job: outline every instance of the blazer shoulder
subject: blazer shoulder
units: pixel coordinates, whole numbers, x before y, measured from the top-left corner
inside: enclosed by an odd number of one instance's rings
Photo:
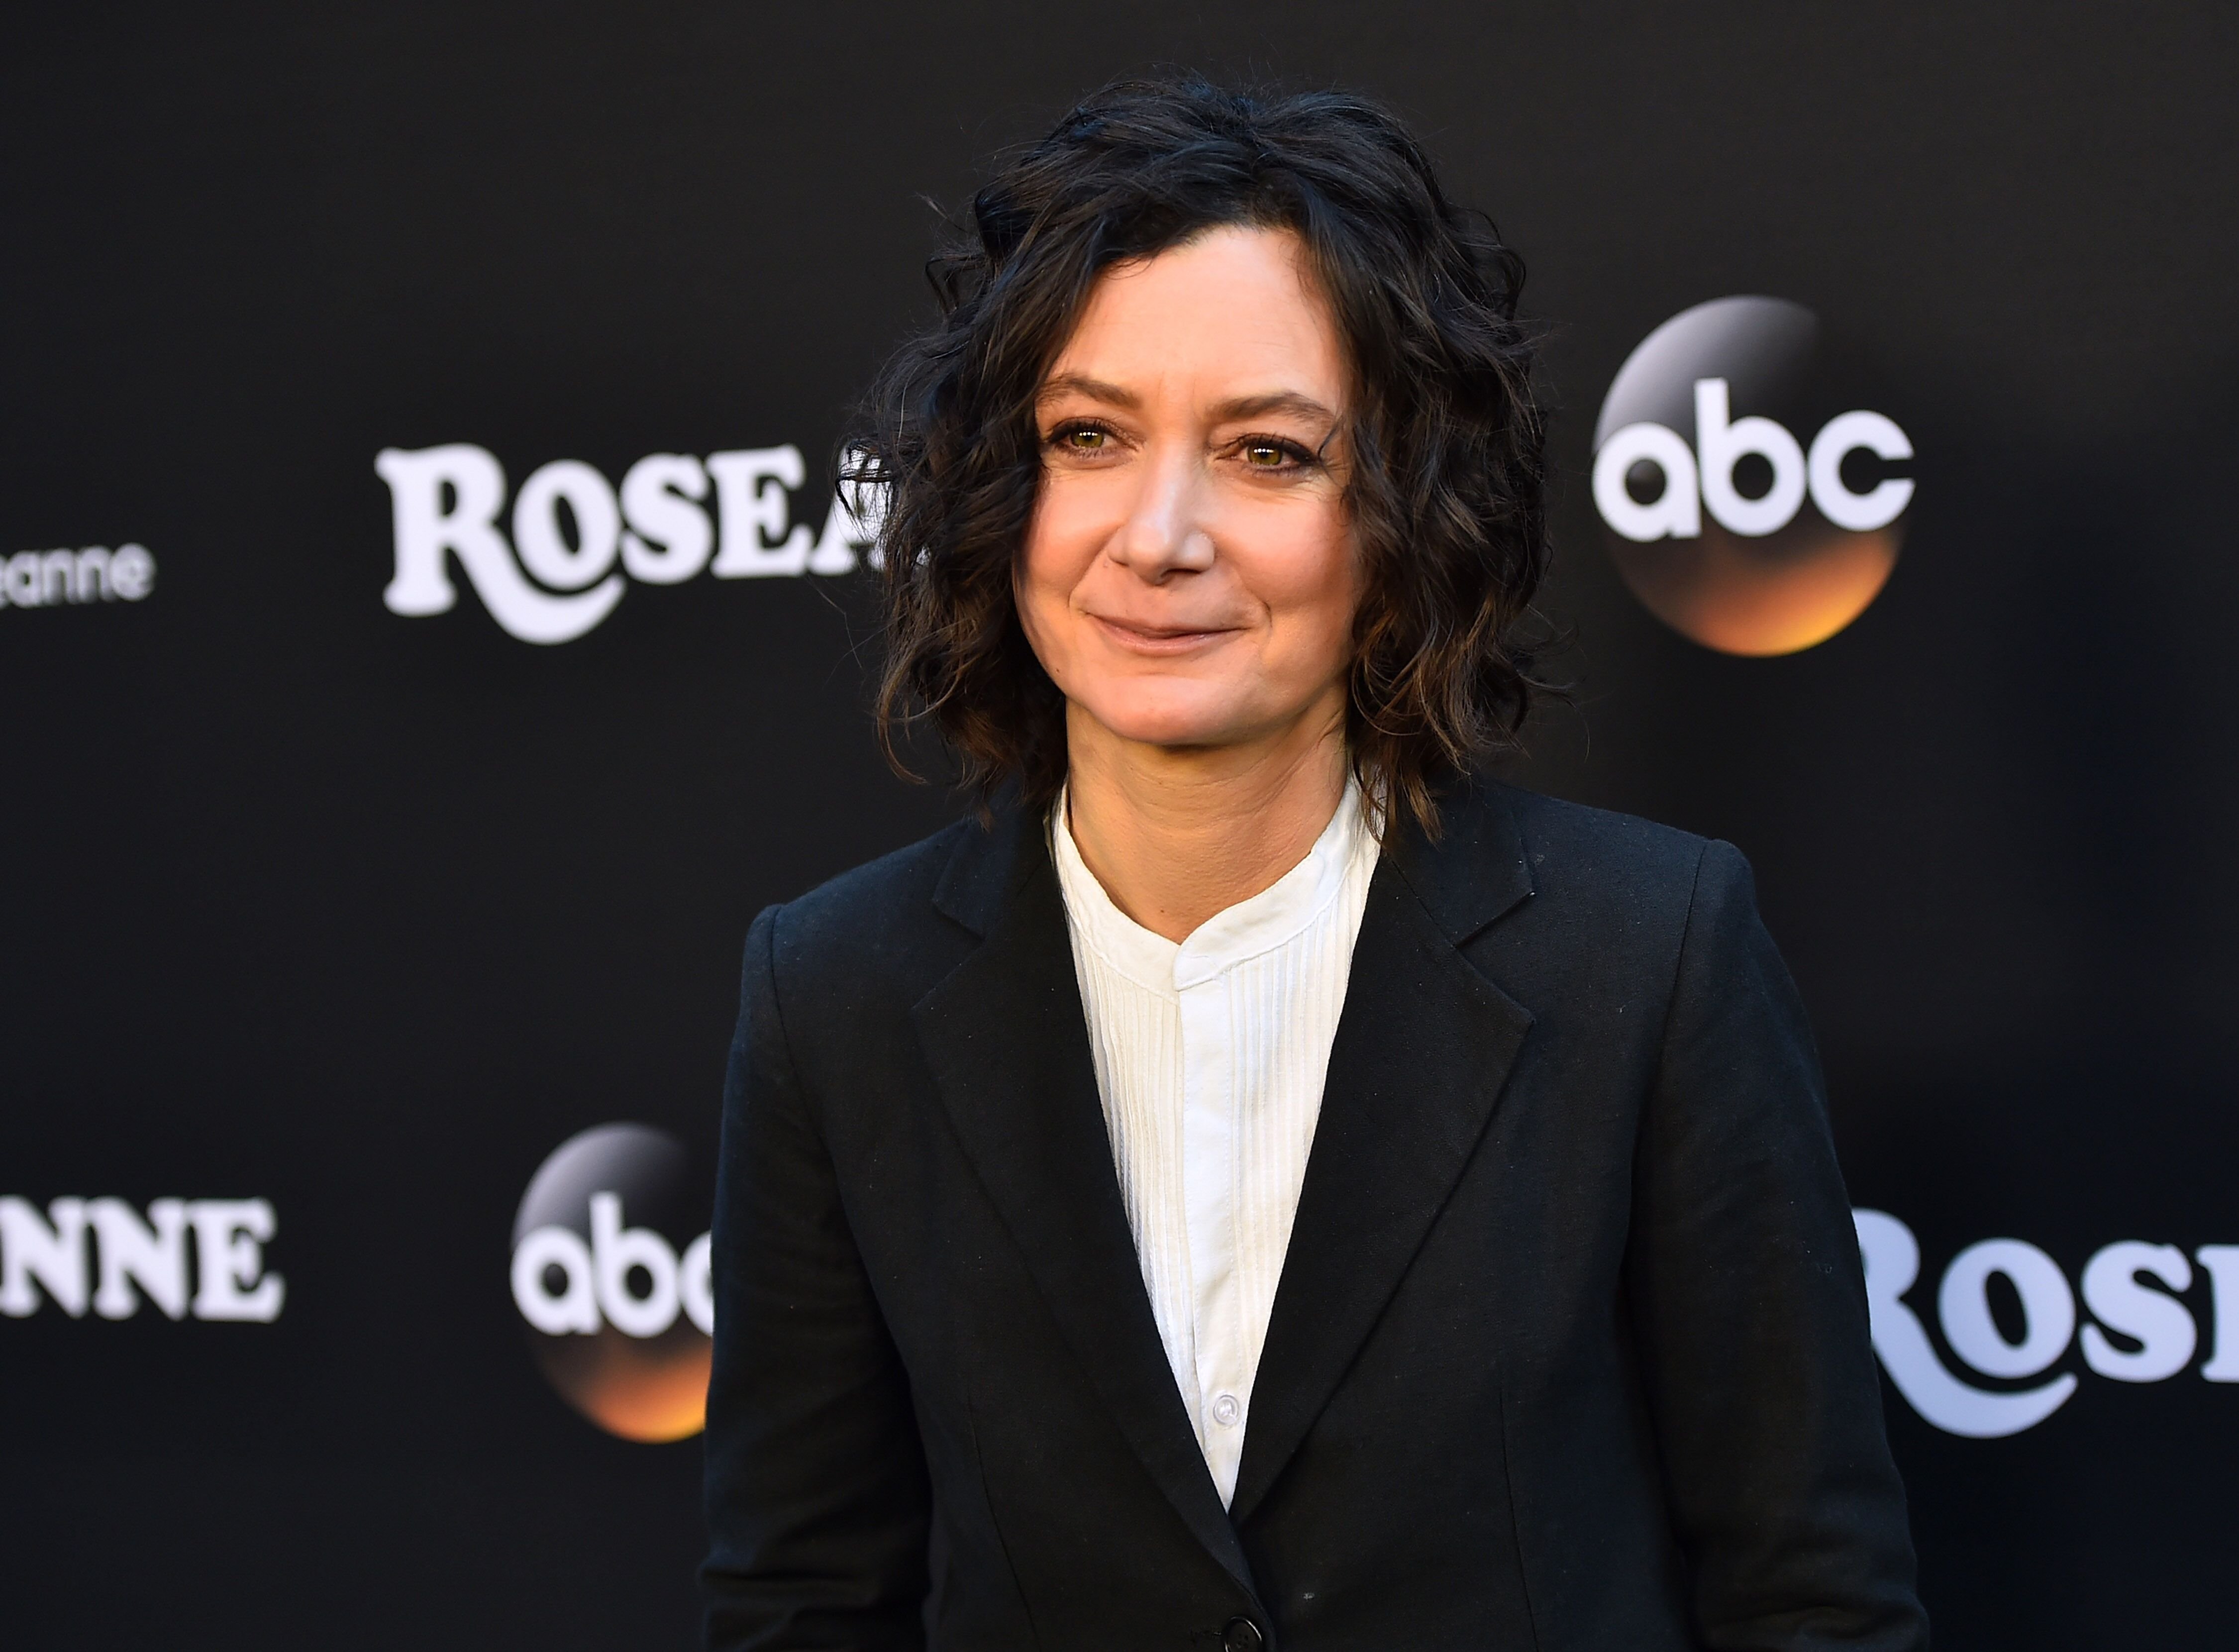
[[[1624,936],[1659,951],[1677,944],[1698,902],[1706,896],[1721,906],[1737,892],[1745,903],[1754,899],[1747,862],[1730,844],[1629,814],[1585,806],[1502,783],[1487,799],[1503,805],[1515,824],[1531,887],[1531,905],[1545,919],[1556,919],[1581,935]]]
[[[1552,866],[1556,875],[1569,872],[1650,886],[1676,886],[1683,894],[1691,888],[1704,858],[1717,840],[1637,816],[1558,799],[1499,782],[1492,789],[1514,814],[1536,872]]]
[[[1526,895],[1471,942],[1471,958],[1536,1013],[1553,1013],[1558,1007],[1658,998],[1671,991],[1701,909],[1750,911],[1746,864],[1730,845],[1641,818],[1558,799],[1505,784],[1481,789],[1473,800],[1485,823],[1475,828],[1490,848],[1504,841],[1493,820],[1506,829],[1505,853],[1517,855],[1529,880]]]
[[[916,842],[839,874],[773,911],[773,949],[781,964],[798,965],[837,957],[857,960],[916,938],[925,922],[947,924],[935,911],[935,891],[959,847],[983,830],[969,819],[954,823]]]
[[[912,1010],[984,943],[969,896],[974,880],[1000,887],[1017,822],[1000,814],[993,831],[969,819],[830,879],[788,903],[763,911],[749,935],[742,996],[775,1016],[802,1082],[847,1108],[884,1091],[882,1079],[865,1085],[866,1073],[891,1074],[917,1045]]]

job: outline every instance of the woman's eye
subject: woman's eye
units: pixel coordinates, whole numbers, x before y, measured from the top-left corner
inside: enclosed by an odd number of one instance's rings
[[[1313,464],[1312,456],[1291,441],[1273,438],[1246,438],[1237,450],[1245,468],[1272,471],[1300,469]]]
[[[1090,454],[1104,451],[1108,443],[1108,432],[1094,427],[1075,426],[1061,429],[1057,435],[1057,445],[1071,451]]]

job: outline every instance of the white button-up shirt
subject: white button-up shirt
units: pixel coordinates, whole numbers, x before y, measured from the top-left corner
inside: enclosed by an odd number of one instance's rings
[[[1069,829],[1063,797],[1053,814],[1052,839],[1100,1091],[1119,1180],[1155,1323],[1206,1460],[1225,1506],[1232,1499],[1256,1375],[1317,1122],[1327,1066],[1378,851],[1355,784],[1305,859],[1266,890],[1213,917],[1177,945],[1121,913],[1082,861]]]

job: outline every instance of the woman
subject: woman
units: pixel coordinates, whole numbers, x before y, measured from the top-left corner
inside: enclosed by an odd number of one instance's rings
[[[1255,101],[1176,82],[1117,86],[1083,104],[980,192],[967,246],[936,269],[945,319],[893,367],[861,434],[867,479],[887,488],[887,722],[920,709],[992,809],[757,919],[728,1089],[714,1248],[718,1330],[708,1425],[710,1645],[732,1648],[1873,1648],[1923,1647],[1902,1491],[1884,1445],[1857,1254],[1805,1020],[1731,846],[1525,793],[1480,777],[1525,713],[1530,682],[1511,640],[1544,567],[1541,441],[1509,252],[1442,196],[1425,158],[1390,115],[1339,95]]]

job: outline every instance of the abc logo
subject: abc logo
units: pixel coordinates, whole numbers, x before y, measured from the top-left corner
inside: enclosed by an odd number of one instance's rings
[[[712,1353],[713,1306],[706,1222],[713,1191],[693,1178],[684,1147],[666,1132],[635,1124],[609,1124],[582,1131],[561,1144],[538,1170],[523,1197],[514,1225],[510,1288],[542,1370],[563,1397],[585,1416],[613,1434],[636,1442],[668,1442],[689,1436],[702,1429]]]
[[[1611,386],[1597,423],[1591,490],[1621,575],[1650,611],[1691,640],[1731,654],[1761,656],[1791,654],[1824,641],[1850,623],[1877,596],[1895,565],[1915,481],[1889,470],[1914,454],[1907,435],[1883,413],[1841,408],[1815,380],[1819,325],[1810,309],[1777,298],[1734,295],[1692,307],[1659,326],[1631,354]]]

